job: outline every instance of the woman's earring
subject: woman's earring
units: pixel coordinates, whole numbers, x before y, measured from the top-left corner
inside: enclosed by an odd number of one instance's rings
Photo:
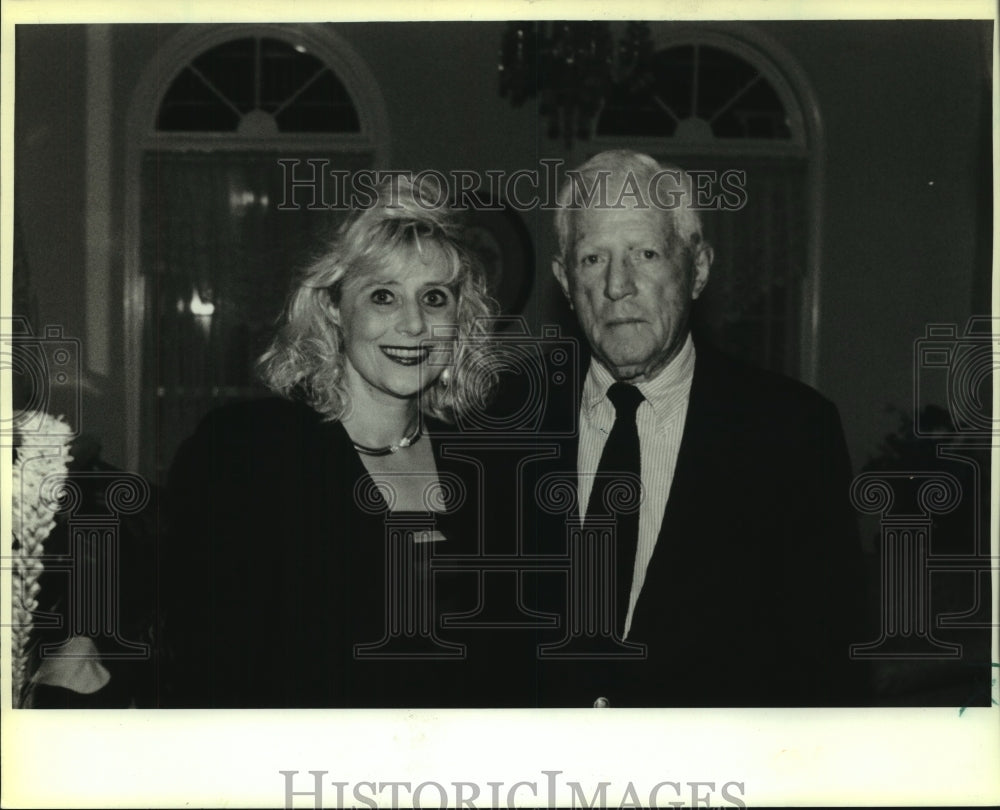
[[[451,380],[451,366],[447,367],[441,372],[439,380],[442,387],[445,388],[449,387]]]

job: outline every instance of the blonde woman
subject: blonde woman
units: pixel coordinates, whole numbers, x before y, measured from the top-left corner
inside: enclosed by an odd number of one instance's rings
[[[456,213],[439,203],[439,190],[398,180],[378,188],[374,206],[352,213],[330,250],[307,269],[292,294],[281,327],[259,362],[261,377],[278,397],[224,408],[210,415],[177,454],[168,489],[170,555],[161,589],[165,603],[164,702],[173,705],[217,707],[279,707],[460,705],[461,657],[456,647],[428,642],[427,631],[449,597],[440,577],[426,570],[427,555],[467,549],[476,542],[476,505],[462,481],[475,471],[442,456],[438,439],[457,415],[485,405],[494,381],[485,364],[487,319],[494,310],[482,274],[466,250]],[[423,560],[423,606],[403,605],[387,567],[387,538],[402,525],[405,558]],[[420,625],[414,642],[446,657],[443,661],[397,656],[399,635],[392,621]]]

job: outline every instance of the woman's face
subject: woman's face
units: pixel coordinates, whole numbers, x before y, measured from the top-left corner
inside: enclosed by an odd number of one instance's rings
[[[457,323],[457,300],[449,282],[450,262],[441,247],[429,241],[418,252],[415,246],[395,253],[376,270],[356,274],[345,280],[334,316],[342,330],[345,361],[345,382],[349,393],[361,401],[386,398],[399,399],[414,398],[437,379],[444,367],[451,341],[442,335]],[[439,348],[432,348],[431,338],[437,339]]]

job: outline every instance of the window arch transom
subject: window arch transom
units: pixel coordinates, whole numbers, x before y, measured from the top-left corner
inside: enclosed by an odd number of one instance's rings
[[[291,43],[267,35],[230,39],[198,55],[181,70],[163,96],[156,118],[156,130],[162,132],[226,132],[254,136],[273,136],[282,133],[361,132],[359,115],[347,90],[331,68],[301,43]]]
[[[712,142],[723,143],[769,142],[774,146],[802,144],[806,141],[800,117],[783,96],[781,89],[761,67],[734,49],[710,42],[691,41],[670,45],[652,54],[642,70],[635,72],[631,81],[616,86],[607,99],[596,127],[596,137],[669,137],[679,142],[698,143]]]

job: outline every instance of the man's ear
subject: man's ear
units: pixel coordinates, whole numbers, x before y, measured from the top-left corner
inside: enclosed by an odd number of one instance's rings
[[[697,247],[693,260],[693,264],[694,276],[692,290],[692,299],[698,299],[708,281],[710,268],[714,258],[714,251],[708,243],[702,243]]]
[[[564,293],[572,309],[572,300],[570,295],[569,280],[563,259],[556,255],[551,262],[552,271]]]

